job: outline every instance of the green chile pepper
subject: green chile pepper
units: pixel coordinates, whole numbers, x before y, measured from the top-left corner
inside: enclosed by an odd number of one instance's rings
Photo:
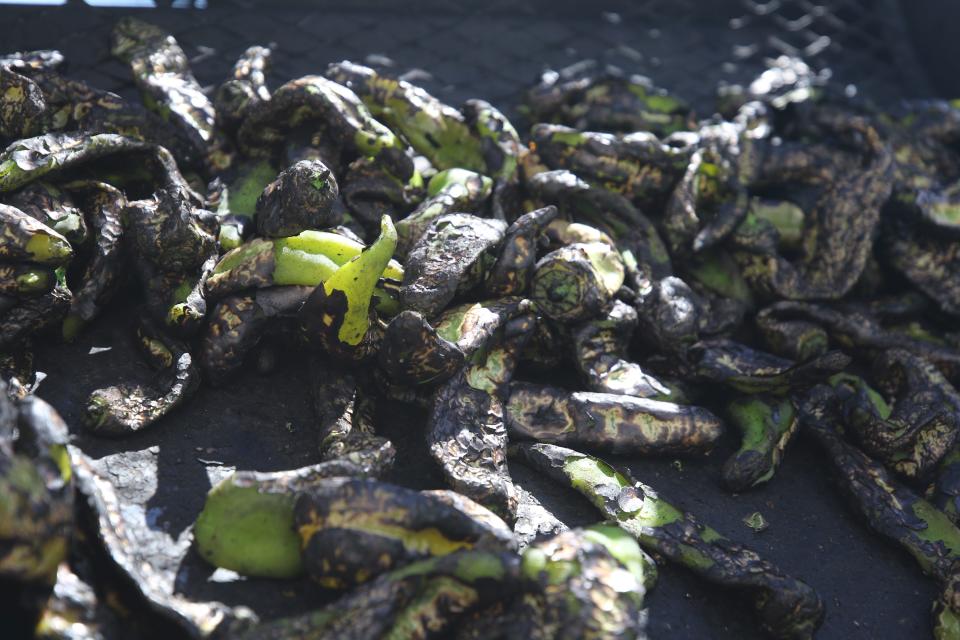
[[[723,432],[723,423],[709,411],[702,408],[616,394],[581,392],[569,393],[558,388],[513,381],[505,411],[507,427],[511,437],[555,444],[568,445],[620,454],[693,454],[710,451]]]
[[[745,592],[752,599],[761,627],[775,638],[812,638],[823,618],[823,604],[814,590],[804,582],[788,576],[750,550],[726,538],[688,513],[682,512],[665,501],[650,487],[633,481],[601,460],[566,448],[544,444],[525,444],[516,448],[521,459],[549,477],[582,493],[603,513],[636,538],[642,546],[686,567],[709,581]]]

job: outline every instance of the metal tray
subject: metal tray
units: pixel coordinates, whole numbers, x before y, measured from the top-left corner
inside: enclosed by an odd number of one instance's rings
[[[589,57],[649,75],[658,83],[693,102],[701,115],[708,114],[717,83],[749,81],[772,56],[796,52],[844,86],[880,103],[935,94],[911,47],[896,2],[881,0],[840,0],[816,4],[799,0],[700,2],[689,0],[592,3],[415,1],[399,5],[373,0],[343,6],[330,2],[257,5],[211,1],[208,10],[155,10],[138,14],[171,30],[190,56],[198,79],[212,85],[224,78],[237,55],[250,44],[276,44],[272,84],[322,69],[331,61],[387,56],[397,74],[419,68],[418,82],[449,103],[483,96],[513,115],[521,93],[544,68],[562,66]],[[620,460],[639,478],[735,540],[746,543],[790,573],[814,585],[828,606],[819,638],[918,638],[930,634],[929,610],[937,590],[905,553],[881,540],[853,518],[830,482],[827,463],[804,437],[792,447],[775,479],[761,490],[732,496],[718,486],[720,465],[737,445],[732,435],[704,460]],[[132,300],[120,299],[73,345],[46,343],[37,354],[38,368],[48,374],[37,393],[54,405],[75,430],[76,444],[92,457],[156,447],[158,485],[148,504],[155,527],[176,539],[193,523],[214,475],[226,467],[263,470],[291,469],[314,461],[316,437],[301,364],[292,353],[270,377],[247,372],[225,388],[206,387],[186,406],[146,432],[117,441],[88,437],[77,425],[91,390],[131,377],[145,379],[150,375],[131,345]],[[135,98],[128,69],[109,55],[109,29],[124,12],[72,5],[52,8],[0,7],[0,51],[58,47],[67,57],[71,77]],[[761,638],[749,609],[738,599],[669,564],[648,599],[651,638]],[[229,583],[211,582],[211,569],[192,553],[180,568],[176,588],[187,596],[250,606],[265,618],[308,610],[331,600],[334,595],[308,583],[247,580]],[[424,448],[423,414],[396,404],[379,415],[379,428],[397,444],[398,459],[392,480],[416,488],[440,487],[443,481]],[[514,479],[569,525],[588,524],[598,519],[591,507],[571,491],[561,490],[522,467],[513,466]],[[755,535],[741,519],[757,510],[771,523],[768,530]],[[172,637],[160,626],[147,636]],[[91,355],[91,347],[111,347]]]

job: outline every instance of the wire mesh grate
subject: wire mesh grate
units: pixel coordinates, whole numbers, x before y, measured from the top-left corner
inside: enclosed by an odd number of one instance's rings
[[[453,104],[480,95],[512,114],[523,93],[545,68],[559,68],[587,58],[651,77],[657,84],[690,101],[702,115],[711,113],[717,84],[747,83],[781,54],[801,56],[812,68],[882,104],[904,97],[925,97],[932,93],[915,61],[895,0],[736,0],[702,3],[695,0],[654,0],[586,7],[581,3],[518,3],[499,0],[482,4],[436,0],[406,3],[403,11],[384,1],[368,0],[344,6],[329,2],[312,3],[310,7],[258,6],[240,2],[212,2],[207,10],[158,9],[137,14],[170,30],[190,55],[196,75],[204,84],[215,85],[225,78],[235,58],[250,44],[275,44],[272,83],[323,70],[328,62],[346,59],[389,64],[395,74],[411,73],[430,91]],[[131,98],[135,93],[128,69],[109,54],[109,33],[115,20],[125,12],[72,5],[52,8],[3,8],[2,49],[58,48],[66,54],[70,75]]]

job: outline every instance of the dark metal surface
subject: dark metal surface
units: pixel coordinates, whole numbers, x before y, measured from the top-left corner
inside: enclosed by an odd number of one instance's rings
[[[924,578],[910,557],[872,534],[850,514],[829,479],[829,465],[812,443],[802,439],[790,449],[776,478],[763,489],[738,496],[727,493],[718,484],[721,463],[736,449],[735,437],[727,436],[718,450],[704,460],[670,460],[618,461],[681,508],[688,509],[729,537],[747,544],[784,569],[815,586],[827,606],[826,619],[818,637],[824,640],[855,638],[909,639],[929,636],[929,606],[937,595],[934,581]],[[46,344],[38,354],[38,368],[48,374],[37,392],[60,411],[76,435],[75,443],[95,459],[119,450],[137,451],[159,446],[157,491],[151,502],[157,526],[176,539],[197,517],[213,477],[227,468],[278,470],[316,462],[317,436],[304,378],[306,367],[290,353],[270,377],[247,371],[226,388],[203,387],[189,404],[149,430],[121,440],[104,440],[85,435],[78,425],[90,390],[124,379],[148,380],[151,374],[132,345],[130,309],[121,300],[73,345]],[[685,570],[666,565],[648,600],[652,638],[734,640],[760,637],[752,613],[741,600],[704,583]],[[181,569],[177,587],[188,597],[248,605],[267,617],[307,610],[330,600],[332,594],[305,582],[254,580],[226,583],[210,582],[212,571],[196,554],[189,554]],[[425,414],[393,403],[378,415],[378,428],[395,442],[399,455],[392,480],[416,488],[443,488],[442,476],[425,450]],[[576,493],[558,487],[516,463],[511,467],[516,481],[571,527],[596,522],[596,511]],[[741,520],[759,510],[771,527],[756,535]],[[109,351],[90,354],[91,347],[110,347]]]
[[[207,10],[108,10],[85,7],[26,8],[1,6],[0,50],[56,47],[65,54],[73,76],[130,98],[136,96],[127,67],[109,54],[109,30],[120,15],[133,12],[170,30],[187,52],[198,80],[208,85],[224,80],[237,56],[249,45],[275,43],[273,84],[324,68],[330,62],[346,59],[362,61],[372,54],[392,59],[394,74],[420,68],[431,77],[417,76],[416,82],[453,104],[472,97],[483,97],[512,115],[521,93],[547,67],[561,67],[589,57],[652,77],[655,82],[691,101],[704,116],[710,113],[717,84],[749,82],[773,57],[797,54],[818,70],[828,69],[831,79],[879,102],[932,95],[925,71],[919,68],[896,0],[834,0],[818,3],[807,0],[646,0],[640,1],[610,0],[600,3],[535,0],[531,2],[431,0],[402,3],[379,0],[345,3],[324,0],[308,3],[260,3],[213,0]]]
[[[275,65],[269,79],[272,86],[343,59],[365,60],[371,53],[391,58],[395,74],[424,69],[416,80],[447,102],[482,96],[513,115],[521,93],[546,66],[563,66],[589,56],[652,76],[657,83],[694,102],[701,114],[709,113],[717,83],[749,81],[770,56],[799,51],[818,69],[830,68],[834,80],[880,102],[932,94],[902,31],[898,3],[885,0],[841,0],[819,4],[798,0],[709,2],[657,0],[628,3],[540,3],[491,2],[484,5],[439,0],[391,5],[375,0],[352,3],[349,10],[325,0],[303,7],[247,10],[211,0],[208,10],[140,12],[140,16],[172,30],[191,57],[197,77],[210,86],[225,78],[236,56],[251,44],[276,43]],[[718,487],[719,469],[736,444],[729,435],[718,451],[704,461],[632,461],[627,465],[639,478],[735,540],[747,543],[790,573],[813,584],[827,604],[827,617],[818,638],[916,638],[930,635],[929,609],[937,591],[904,553],[878,539],[852,517],[830,483],[827,464],[813,444],[802,439],[788,453],[782,468],[769,487],[734,497]],[[39,369],[49,374],[37,393],[59,409],[78,437],[76,443],[93,457],[159,445],[155,524],[175,538],[196,519],[213,476],[227,466],[267,471],[314,463],[317,440],[305,384],[305,368],[290,353],[271,377],[248,372],[224,389],[204,387],[188,405],[147,431],[121,440],[94,439],[77,426],[89,391],[125,379],[150,376],[131,345],[132,301],[120,300],[73,345],[46,344],[38,354]],[[109,55],[109,28],[122,13],[70,6],[44,9],[0,8],[0,51],[50,47],[62,49],[70,65],[70,75],[134,98],[129,69]],[[700,582],[686,571],[667,566],[649,599],[652,638],[758,638],[752,614],[736,599]],[[182,567],[178,585],[189,596],[250,605],[268,617],[316,607],[332,596],[309,584],[251,580],[228,583],[210,582],[211,569],[193,554]],[[424,415],[396,404],[382,410],[378,427],[398,445],[395,481],[417,488],[442,487],[441,475],[425,451]],[[589,524],[598,518],[584,500],[514,465],[517,484],[533,493],[568,525]],[[767,531],[755,535],[741,519],[757,510],[771,523]],[[90,347],[112,347],[109,351],[90,355]]]

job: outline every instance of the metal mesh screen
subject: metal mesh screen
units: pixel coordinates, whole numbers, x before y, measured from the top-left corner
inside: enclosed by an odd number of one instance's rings
[[[395,4],[377,0],[350,3],[312,2],[309,7],[274,3],[269,5],[211,0],[206,10],[158,9],[137,13],[171,30],[191,57],[197,78],[212,85],[221,81],[242,49],[253,44],[275,43],[273,83],[324,69],[328,62],[344,59],[392,64],[394,74],[411,73],[416,82],[450,103],[481,96],[511,113],[525,88],[547,67],[563,67],[587,57],[652,77],[655,82],[693,103],[701,114],[710,113],[717,84],[748,82],[777,55],[798,55],[832,80],[882,104],[901,97],[923,97],[932,93],[917,65],[895,0],[770,0],[762,3],[755,0],[650,0],[616,3],[490,1],[479,3],[432,0]],[[118,16],[131,11],[71,5],[51,8],[0,7],[2,50],[54,47],[65,53],[73,76],[122,95],[133,96],[129,70],[109,54],[109,32]]]

